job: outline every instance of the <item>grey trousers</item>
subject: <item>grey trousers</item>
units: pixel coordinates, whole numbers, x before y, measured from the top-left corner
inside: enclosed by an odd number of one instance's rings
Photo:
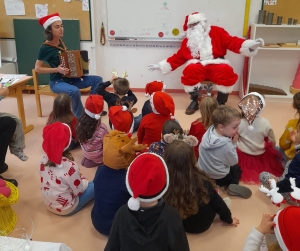
[[[260,173],[259,178],[260,182],[267,188],[270,189],[269,183],[268,181],[274,177],[278,178],[278,182],[279,181],[283,180],[285,176],[288,172],[288,169],[291,162],[291,160],[290,160],[286,163],[284,171],[281,177],[277,177],[272,174],[268,172],[264,172]],[[284,198],[285,199],[287,203],[298,206],[300,206],[300,203],[295,202],[297,201],[292,201],[290,197],[290,193],[286,192],[288,193],[281,193]]]
[[[0,112],[0,117],[10,117],[14,119],[17,123],[16,129],[14,134],[9,144],[9,147],[10,151],[12,154],[16,154],[16,153],[24,150],[25,148],[25,140],[23,127],[22,122],[18,117],[12,114]]]

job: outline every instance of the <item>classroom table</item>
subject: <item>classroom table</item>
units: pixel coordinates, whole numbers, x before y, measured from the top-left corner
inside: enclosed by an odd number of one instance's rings
[[[24,133],[26,133],[32,130],[35,127],[32,125],[26,125],[25,113],[24,108],[22,92],[22,90],[24,90],[26,85],[30,79],[31,80],[34,77],[30,76],[23,76],[19,81],[8,87],[9,91],[8,97],[13,97],[17,98],[17,102],[18,108],[19,117],[21,120],[23,125]],[[3,76],[7,75],[5,74],[0,74],[0,78]]]

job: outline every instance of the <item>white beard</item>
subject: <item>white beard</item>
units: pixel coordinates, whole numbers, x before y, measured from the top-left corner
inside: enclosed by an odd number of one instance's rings
[[[195,58],[200,58],[201,55],[201,60],[213,59],[212,53],[211,40],[209,36],[210,29],[210,25],[205,22],[201,21],[200,21],[198,25],[197,25],[192,28],[188,28],[187,33],[187,38],[188,40],[187,45],[191,52],[192,57]]]

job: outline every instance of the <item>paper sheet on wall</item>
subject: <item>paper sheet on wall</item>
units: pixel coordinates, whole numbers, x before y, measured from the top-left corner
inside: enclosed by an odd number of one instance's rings
[[[6,11],[6,15],[25,15],[25,9],[24,2],[21,0],[4,0],[5,7]]]
[[[278,0],[264,0],[264,5],[276,5],[277,1]]]
[[[85,11],[89,11],[89,0],[82,0],[82,10]]]
[[[44,17],[44,16],[48,15],[48,4],[35,4],[35,10],[37,19],[38,18]]]

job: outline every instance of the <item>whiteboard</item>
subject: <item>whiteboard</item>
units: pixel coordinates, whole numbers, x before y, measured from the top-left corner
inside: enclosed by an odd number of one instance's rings
[[[182,41],[183,27],[185,16],[194,12],[200,12],[205,13],[210,24],[220,26],[226,29],[231,35],[242,36],[243,23],[237,23],[236,20],[244,20],[245,6],[246,0],[235,0],[231,1],[225,0],[120,0],[107,0],[107,35],[110,40],[144,40],[149,41],[153,40],[164,41]]]

